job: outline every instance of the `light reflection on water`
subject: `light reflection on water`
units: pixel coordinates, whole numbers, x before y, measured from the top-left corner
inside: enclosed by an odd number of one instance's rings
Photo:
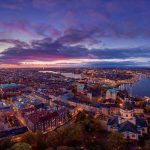
[[[127,90],[131,96],[142,97],[146,96],[150,97],[150,78],[143,78],[145,77],[142,78],[138,81],[135,83],[131,85],[132,84],[127,84],[122,87],[123,88]]]

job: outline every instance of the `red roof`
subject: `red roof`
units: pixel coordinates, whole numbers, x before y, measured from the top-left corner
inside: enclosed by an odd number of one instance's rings
[[[58,110],[44,110],[40,111],[38,110],[31,114],[25,116],[34,124],[41,122],[44,122],[52,119],[58,116],[60,116],[58,115],[65,111],[65,109],[62,109]]]

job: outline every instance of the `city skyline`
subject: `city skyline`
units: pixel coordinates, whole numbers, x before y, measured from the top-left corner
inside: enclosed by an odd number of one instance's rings
[[[93,67],[97,66],[118,67],[150,67],[150,42],[149,44],[150,36],[150,1],[144,0],[76,0],[30,0],[6,0],[4,1],[0,0],[0,66],[3,67],[79,67],[88,66]]]

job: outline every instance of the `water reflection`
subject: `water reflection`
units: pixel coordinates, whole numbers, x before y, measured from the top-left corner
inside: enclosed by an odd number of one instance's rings
[[[123,89],[127,90],[131,97],[132,96],[140,97],[149,96],[150,98],[150,78],[146,78],[142,77],[140,80],[133,84],[123,84],[119,86],[120,91],[121,90],[125,90]]]

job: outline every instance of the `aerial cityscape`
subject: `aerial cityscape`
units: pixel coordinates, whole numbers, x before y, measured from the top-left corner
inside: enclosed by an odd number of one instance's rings
[[[150,0],[0,0],[0,150],[150,150],[150,41]]]

